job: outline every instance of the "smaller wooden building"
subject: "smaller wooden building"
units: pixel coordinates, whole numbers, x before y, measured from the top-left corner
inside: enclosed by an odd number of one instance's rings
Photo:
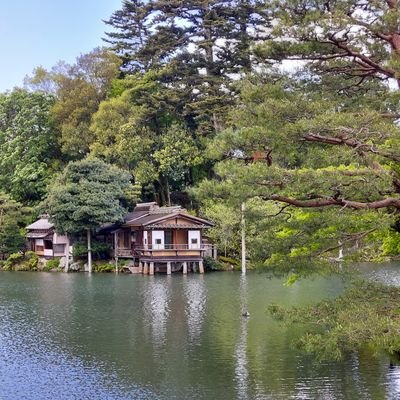
[[[134,265],[138,267],[138,271],[148,275],[157,272],[164,272],[168,274],[178,271],[185,273],[192,271],[204,272],[204,256],[216,257],[216,250],[203,235],[204,230],[212,226],[211,222],[192,215],[179,206],[171,207],[160,207],[155,203],[142,203],[137,205],[133,212],[127,215],[123,224],[119,226],[107,227],[108,231],[112,236],[114,258],[132,258]]]
[[[34,252],[39,256],[47,258],[64,257],[71,254],[70,243],[68,236],[57,234],[53,224],[49,222],[46,217],[43,217],[26,227],[28,243],[28,249]]]

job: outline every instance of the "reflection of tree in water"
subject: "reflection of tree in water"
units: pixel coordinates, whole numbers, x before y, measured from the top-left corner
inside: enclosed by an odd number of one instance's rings
[[[206,310],[206,302],[207,292],[206,290],[203,276],[194,277],[184,277],[185,280],[183,284],[184,292],[186,299],[186,312],[188,328],[188,334],[190,342],[194,342],[199,339],[202,331],[202,325]]]

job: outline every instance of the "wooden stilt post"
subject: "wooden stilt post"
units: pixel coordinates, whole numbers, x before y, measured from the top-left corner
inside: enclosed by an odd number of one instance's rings
[[[150,262],[150,266],[149,273],[150,275],[154,275],[154,262]]]
[[[146,260],[144,263],[144,269],[143,273],[146,275],[147,275],[149,271],[148,270],[148,264]]]
[[[171,275],[172,270],[171,266],[171,262],[167,262],[167,275]]]
[[[188,270],[187,266],[187,262],[183,262],[183,274],[187,274],[187,268]]]
[[[143,273],[143,264],[140,260],[139,263],[139,273]]]
[[[199,262],[199,272],[200,274],[204,274],[204,267],[203,260],[202,260],[200,261]]]
[[[118,273],[118,257],[115,257],[115,272]]]

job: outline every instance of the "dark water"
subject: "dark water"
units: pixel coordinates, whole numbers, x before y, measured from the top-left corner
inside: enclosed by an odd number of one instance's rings
[[[279,280],[270,280],[263,274],[249,274],[245,279],[233,272],[183,276],[131,276],[36,273],[0,273],[0,399],[227,399],[400,399],[400,367],[391,365],[384,355],[374,358],[369,354],[353,355],[341,362],[316,364],[311,357],[293,350],[289,345],[298,334],[297,328],[285,328],[269,318],[265,310],[270,303],[293,304],[309,304],[323,298],[332,298],[342,291],[343,283],[336,278],[301,281],[286,289]],[[250,318],[241,317],[244,310],[250,311]]]

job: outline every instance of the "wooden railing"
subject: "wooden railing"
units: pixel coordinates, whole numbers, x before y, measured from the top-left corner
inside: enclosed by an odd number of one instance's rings
[[[128,248],[116,248],[116,255],[120,257],[130,257],[138,253],[144,252],[171,251],[199,251],[208,252],[212,253],[215,247],[211,244],[203,244],[198,245],[194,244],[158,244],[152,245],[152,244],[136,246],[132,249]]]
[[[205,250],[207,247],[212,245],[204,244],[154,244],[149,244],[147,245],[137,246],[133,249],[135,250],[142,251],[147,251],[168,250],[174,250],[172,251],[181,250]]]

